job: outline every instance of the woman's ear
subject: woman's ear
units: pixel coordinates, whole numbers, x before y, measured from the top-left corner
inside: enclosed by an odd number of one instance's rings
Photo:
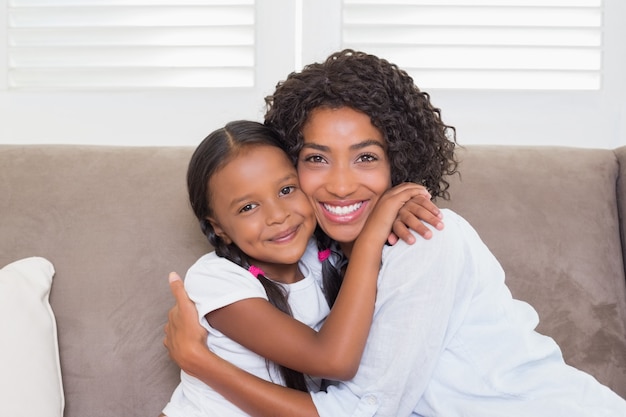
[[[231,245],[232,241],[220,225],[214,218],[210,217],[206,217],[206,220],[208,220],[212,227],[215,233],[226,245]]]

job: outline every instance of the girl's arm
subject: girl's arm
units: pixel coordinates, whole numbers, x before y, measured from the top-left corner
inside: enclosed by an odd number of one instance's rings
[[[427,223],[439,230],[443,230],[442,214],[438,207],[431,201],[431,196],[425,187],[418,185],[421,188],[421,192],[410,200],[401,208],[395,221],[393,224],[392,231],[387,241],[393,245],[400,239],[409,244],[415,243],[415,238],[409,229],[415,231],[425,239],[430,239],[432,236],[432,232],[423,222]]]
[[[306,374],[333,379],[346,380],[352,378],[357,371],[370,327],[375,303],[377,278],[380,265],[382,248],[388,237],[388,232],[400,208],[413,197],[421,193],[421,187],[408,183],[393,188],[381,197],[354,245],[349,265],[334,306],[321,329],[316,331],[274,308],[268,301],[258,298],[242,300],[209,313],[207,318],[211,325],[233,340],[262,356],[270,360]]]

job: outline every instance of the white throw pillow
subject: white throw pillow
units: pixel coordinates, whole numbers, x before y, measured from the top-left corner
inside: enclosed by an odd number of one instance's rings
[[[31,257],[11,263],[0,270],[0,414],[13,417],[62,417],[64,408],[64,397],[60,367],[56,323],[49,301],[49,295],[55,268],[48,260],[40,257]]]

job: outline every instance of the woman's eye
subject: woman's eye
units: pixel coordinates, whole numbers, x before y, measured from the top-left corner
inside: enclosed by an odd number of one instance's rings
[[[361,162],[373,162],[379,159],[374,155],[370,154],[365,154],[360,156],[359,155],[358,161]]]
[[[282,195],[286,195],[292,193],[295,189],[295,187],[293,186],[286,186],[281,189],[279,194],[282,196]]]
[[[304,161],[308,162],[317,163],[322,163],[324,162],[324,158],[320,155],[311,155],[304,158]]]

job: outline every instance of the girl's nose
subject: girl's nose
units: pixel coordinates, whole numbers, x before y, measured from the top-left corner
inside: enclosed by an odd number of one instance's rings
[[[280,201],[276,201],[271,203],[266,204],[266,222],[268,225],[275,224],[279,224],[284,222],[290,215],[290,212]]]

